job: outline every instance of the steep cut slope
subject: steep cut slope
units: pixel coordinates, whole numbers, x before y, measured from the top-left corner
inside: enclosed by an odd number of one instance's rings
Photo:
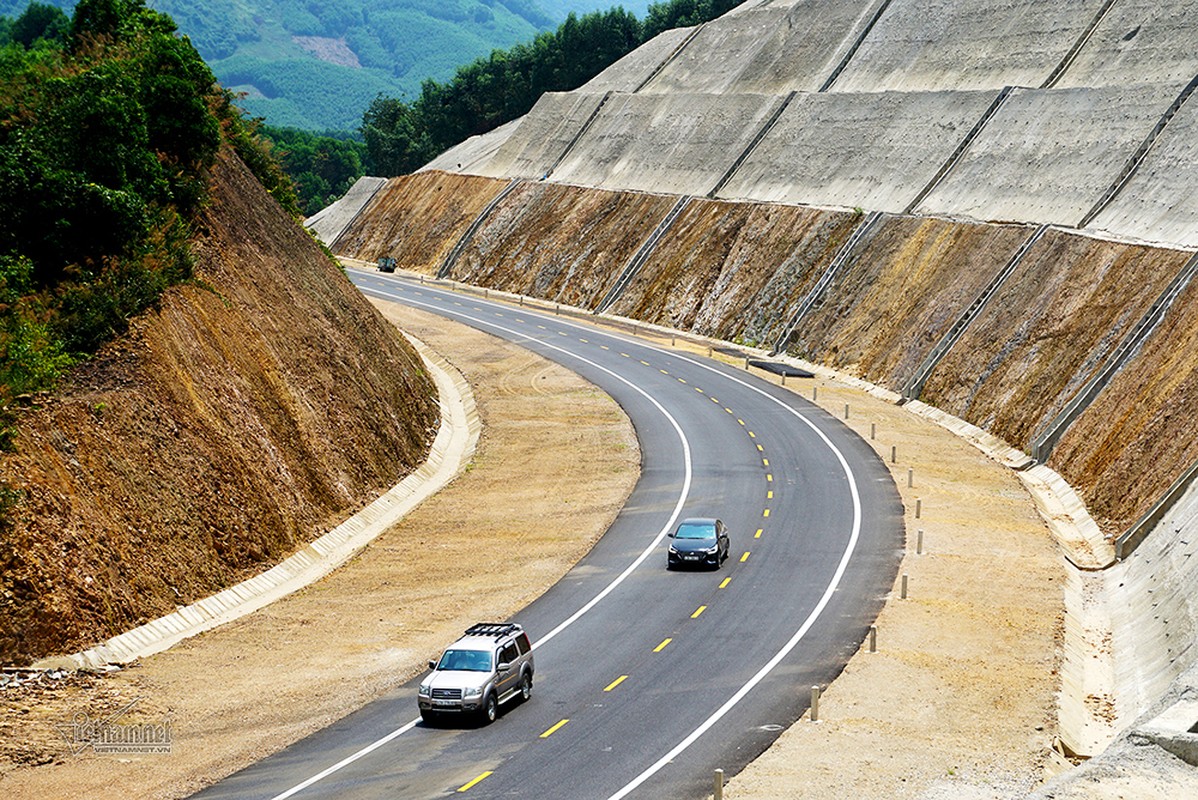
[[[438,418],[433,389],[417,357],[271,198],[236,157],[225,153],[215,166],[210,205],[197,241],[196,282],[168,291],[158,310],[134,321],[130,332],[73,373],[63,390],[22,412],[17,452],[0,460],[0,477],[22,494],[10,527],[0,532],[0,662],[18,662],[53,652],[68,652],[106,638],[259,571],[297,548],[397,481],[423,460]]]

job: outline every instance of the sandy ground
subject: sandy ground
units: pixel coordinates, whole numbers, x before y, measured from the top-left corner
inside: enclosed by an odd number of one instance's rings
[[[474,618],[509,616],[553,583],[607,526],[635,482],[638,454],[628,422],[608,398],[561,368],[497,340],[410,310],[384,304],[385,314],[450,358],[474,385],[485,427],[479,452],[469,472],[331,577],[253,616],[195,639],[112,677],[64,682],[85,684],[68,689],[0,693],[0,730],[7,743],[0,756],[0,794],[7,798],[63,797],[97,793],[152,797],[180,797],[325,725],[419,672],[425,659]],[[819,722],[800,721],[724,790],[730,798],[1003,798],[1021,795],[1040,781],[1052,741],[1063,578],[1060,557],[1016,477],[939,427],[854,389],[819,381],[790,379],[788,384],[841,416],[867,439],[876,424],[875,446],[887,461],[897,447],[893,471],[907,508],[910,546],[901,571],[908,575],[908,599],[898,599],[898,586],[878,621],[878,653],[860,652],[823,696]],[[129,719],[172,723],[173,745],[169,755],[115,756],[67,753],[56,729],[79,710],[96,717],[138,699]],[[516,543],[522,561],[487,557]],[[917,529],[925,530],[923,555],[914,553]],[[584,446],[595,456],[581,461],[569,454]]]

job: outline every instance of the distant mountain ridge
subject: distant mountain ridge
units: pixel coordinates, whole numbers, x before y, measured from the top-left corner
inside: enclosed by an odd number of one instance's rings
[[[447,80],[458,67],[496,50],[532,39],[538,32],[554,28],[571,12],[582,13],[618,5],[643,15],[650,0],[587,0],[148,0],[147,4],[170,15],[190,39],[224,86],[246,94],[240,104],[250,115],[265,117],[269,124],[313,130],[356,130],[367,105],[378,95],[415,97],[424,79]],[[16,17],[29,5],[28,0],[0,0],[0,15]],[[75,0],[42,0],[70,11]]]

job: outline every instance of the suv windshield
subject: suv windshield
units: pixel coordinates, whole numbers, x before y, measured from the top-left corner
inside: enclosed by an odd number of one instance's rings
[[[706,524],[681,524],[674,537],[678,539],[715,539],[715,530],[714,525]]]
[[[438,670],[470,671],[491,672],[491,655],[489,651],[449,649],[443,654],[437,666]]]

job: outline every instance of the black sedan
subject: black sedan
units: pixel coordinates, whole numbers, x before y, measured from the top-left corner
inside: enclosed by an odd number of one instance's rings
[[[674,532],[670,534],[670,542],[668,550],[667,569],[685,565],[704,565],[718,569],[729,554],[730,542],[726,527],[722,521],[712,518],[690,518],[682,521]]]

